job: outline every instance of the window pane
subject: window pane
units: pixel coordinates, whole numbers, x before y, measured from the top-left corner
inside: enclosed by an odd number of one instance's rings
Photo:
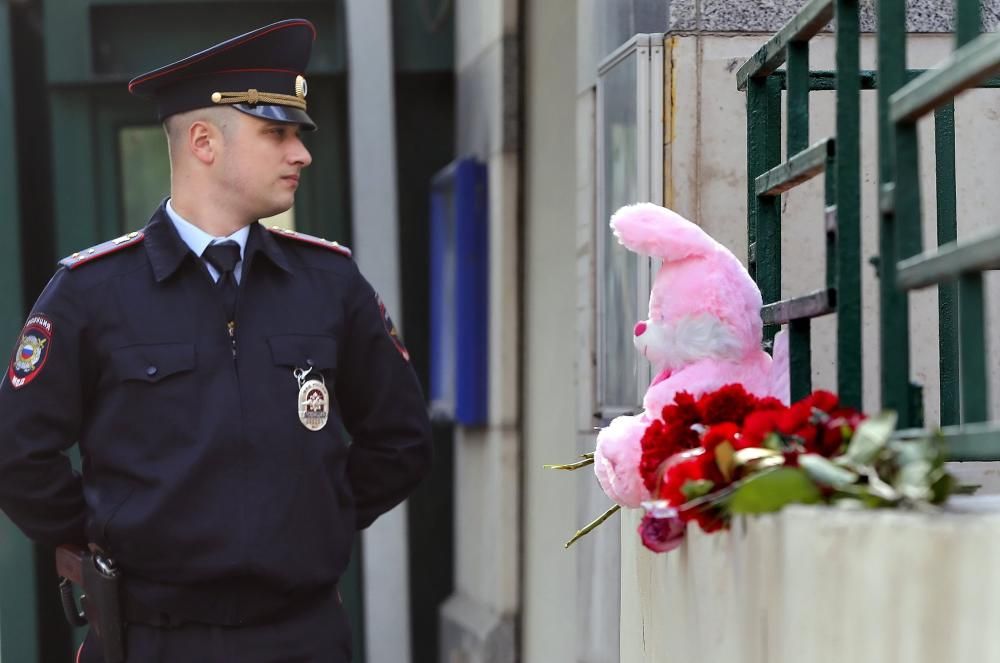
[[[620,246],[606,223],[612,213],[623,205],[637,202],[638,162],[637,128],[636,54],[632,53],[604,75],[602,86],[603,136],[603,207],[599,221],[604,235],[603,265],[599,265],[601,284],[599,310],[603,313],[598,324],[603,343],[599,364],[602,392],[599,396],[602,409],[617,406],[631,408],[639,403],[636,369],[637,365],[635,350],[632,341],[632,326],[639,318],[636,293],[639,263],[638,256]]]
[[[165,133],[160,125],[127,127],[119,130],[119,147],[123,224],[124,231],[142,227],[161,201],[169,194],[170,184],[169,160]]]
[[[598,45],[598,59],[605,57],[637,33],[658,33],[668,29],[668,8],[670,3],[663,0],[600,0],[596,4],[595,10]]]

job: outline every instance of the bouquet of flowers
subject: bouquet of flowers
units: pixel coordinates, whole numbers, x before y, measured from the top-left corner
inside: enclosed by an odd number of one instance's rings
[[[836,395],[820,390],[789,406],[774,398],[753,396],[739,384],[730,384],[696,398],[682,391],[647,426],[641,440],[642,454],[638,472],[652,499],[641,504],[645,514],[638,531],[644,545],[655,552],[666,552],[680,546],[689,523],[694,522],[707,533],[727,528],[734,514],[757,514],[777,511],[789,504],[830,504],[845,508],[908,507],[932,509],[958,490],[969,491],[958,485],[944,467],[944,450],[939,439],[892,440],[897,417],[891,411],[871,418],[840,404]],[[575,535],[567,547],[617,511],[617,505]],[[594,461],[590,453],[582,461],[569,465],[548,466],[557,469],[576,469]]]

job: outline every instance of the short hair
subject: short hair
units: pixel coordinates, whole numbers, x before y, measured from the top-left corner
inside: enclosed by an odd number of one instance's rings
[[[232,134],[234,117],[231,113],[238,112],[228,107],[205,107],[169,116],[164,120],[163,125],[167,138],[169,152],[173,157],[173,150],[175,142],[185,140],[187,129],[195,122],[200,121],[207,122],[218,128],[224,138],[229,138]]]

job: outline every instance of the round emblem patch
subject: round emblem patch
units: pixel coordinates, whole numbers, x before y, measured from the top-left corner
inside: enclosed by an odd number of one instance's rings
[[[27,322],[23,330],[8,371],[8,378],[13,388],[21,388],[33,380],[41,371],[47,359],[51,346],[53,326],[51,321],[44,315],[33,315]]]

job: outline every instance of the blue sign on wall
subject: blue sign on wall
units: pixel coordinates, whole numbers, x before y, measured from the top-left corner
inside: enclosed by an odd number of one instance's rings
[[[472,159],[462,159],[452,163],[434,177],[431,195],[430,281],[430,396],[432,416],[467,426],[482,426],[488,422],[488,286],[488,206],[486,165]]]

